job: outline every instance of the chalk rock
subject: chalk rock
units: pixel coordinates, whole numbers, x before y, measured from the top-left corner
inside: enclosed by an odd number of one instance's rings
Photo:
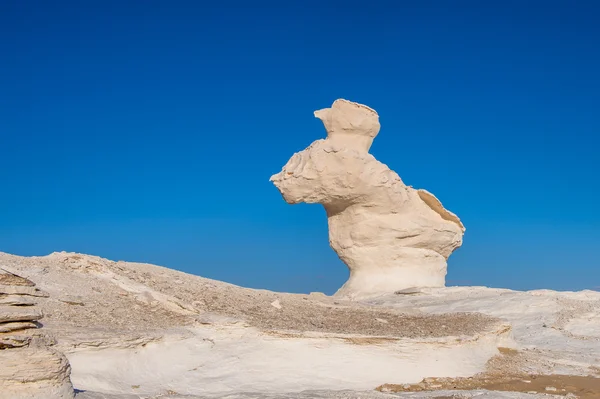
[[[0,295],[0,305],[26,306],[31,306],[35,305],[35,302],[34,302],[30,299],[26,297],[14,295]]]
[[[282,309],[282,307],[279,300],[276,300],[271,303],[272,306],[278,309]]]
[[[341,99],[335,101],[331,108],[316,111],[315,116],[324,122],[328,138],[314,141],[308,148],[293,155],[281,171],[270,179],[288,203],[318,203],[324,206],[328,219],[330,245],[350,270],[350,278],[335,295],[354,297],[393,292],[409,287],[444,287],[448,256],[461,245],[465,228],[457,216],[444,208],[439,200],[426,190],[418,190],[404,184],[398,175],[367,152],[380,129],[378,113],[367,106]]]
[[[38,327],[36,323],[27,321],[25,322],[13,322],[1,323],[0,326],[0,333],[6,333],[8,332],[24,330],[25,329],[36,328]]]
[[[34,287],[26,286],[19,286],[1,285],[0,283],[0,295],[26,295],[36,297],[49,297],[48,293],[45,292]]]
[[[407,288],[395,291],[395,294],[398,295],[414,295],[422,293],[422,291],[420,288],[414,287],[409,287],[411,288]]]
[[[33,282],[27,279],[9,272],[5,271],[2,269],[0,273],[0,285],[21,286],[27,286],[32,287],[36,285]]]
[[[70,379],[70,366],[65,356],[56,351],[45,348],[30,347],[26,348],[0,350],[0,395],[0,399],[70,399],[74,397],[74,391]]]
[[[0,399],[69,399],[74,397],[74,391],[70,379],[70,367],[66,357],[50,348],[55,343],[52,338],[38,331],[40,324],[36,322],[43,317],[42,311],[35,307],[34,297],[47,296],[47,294],[35,288],[35,284],[29,280],[0,268]]]
[[[32,337],[28,335],[1,334],[0,335],[0,349],[14,348],[27,347],[31,342]]]
[[[43,317],[43,313],[39,310],[29,306],[9,306],[0,306],[0,323],[8,322],[23,321],[37,321]]]

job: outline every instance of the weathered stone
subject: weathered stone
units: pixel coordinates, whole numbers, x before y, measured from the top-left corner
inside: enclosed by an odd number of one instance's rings
[[[0,323],[8,322],[25,321],[34,321],[39,320],[44,317],[42,311],[31,307],[11,306],[0,306]]]
[[[7,322],[5,323],[0,323],[0,333],[5,333],[9,332],[22,330],[24,329],[37,328],[38,326],[36,323],[32,322]]]
[[[32,287],[36,284],[25,278],[21,277],[9,272],[0,269],[0,285],[24,286],[28,286]]]
[[[44,348],[23,348],[14,350],[0,350],[0,395],[0,399],[70,399],[74,397],[74,391],[70,379],[70,366],[65,356],[55,351]]]
[[[315,141],[306,149],[293,155],[281,172],[270,178],[288,203],[321,203],[327,212],[330,245],[350,270],[350,278],[336,294],[355,297],[391,292],[410,287],[444,287],[448,256],[461,245],[465,229],[457,216],[446,210],[432,194],[424,190],[417,190],[404,184],[398,175],[367,152],[380,127],[378,114],[369,107],[344,100],[336,100],[331,108],[315,111],[315,116],[323,121],[327,131],[327,138]]]
[[[409,287],[411,288],[407,288],[395,291],[395,294],[400,295],[414,295],[422,293],[422,291],[420,288],[414,287]]]
[[[42,311],[36,308],[34,302],[30,297],[47,297],[48,294],[35,288],[34,283],[13,273],[0,268],[0,399],[69,399],[74,397],[74,391],[70,379],[70,367],[68,361],[62,354],[50,349],[56,342],[49,336],[37,329],[39,324],[35,322],[43,317]]]
[[[37,297],[48,297],[49,294],[41,290],[34,287],[28,286],[16,286],[0,285],[0,294],[11,295],[27,295]]]
[[[31,306],[35,305],[35,302],[28,298],[23,296],[13,295],[0,295],[0,305],[24,306]]]
[[[0,349],[14,348],[18,348],[28,346],[31,341],[32,337],[28,335],[18,334],[0,334]]]

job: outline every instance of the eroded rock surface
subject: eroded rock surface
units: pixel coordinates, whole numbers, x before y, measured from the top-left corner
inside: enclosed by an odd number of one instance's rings
[[[473,335],[495,328],[496,320],[475,313],[428,316],[407,313],[399,314],[318,293],[307,294],[292,294],[250,289],[183,273],[154,265],[107,260],[93,256],[70,253],[56,253],[41,257],[21,257],[0,253],[0,262],[16,272],[25,272],[49,296],[37,299],[37,305],[44,312],[44,329],[57,339],[57,347],[66,354],[82,348],[131,348],[160,340],[166,331],[180,330],[197,325],[231,324],[242,323],[262,331],[310,332],[332,334],[355,334],[373,337],[416,338]]]
[[[52,348],[53,340],[37,329],[42,325],[37,321],[43,318],[43,312],[36,306],[35,297],[47,297],[46,293],[35,288],[35,284],[31,281],[8,271],[0,267],[0,399],[66,399],[74,397],[74,391],[70,379],[70,366],[65,356]]]
[[[315,116],[324,122],[328,138],[317,140],[304,150],[293,155],[281,172],[270,178],[288,203],[318,203],[324,206],[328,219],[330,245],[350,270],[350,278],[337,294],[341,296],[358,297],[390,292],[411,287],[444,287],[448,256],[461,245],[465,228],[458,217],[444,208],[439,200],[431,193],[405,185],[398,175],[367,152],[380,129],[378,113],[366,106],[341,99],[335,101],[332,106],[315,112]]]
[[[188,398],[313,397],[314,390],[323,390],[321,397],[389,397],[373,390],[383,384],[409,386],[429,377],[457,379],[491,371],[512,375],[591,374],[599,376],[600,347],[594,322],[600,311],[600,293],[588,291],[575,293],[547,291],[520,292],[479,287],[426,288],[402,290],[362,301],[350,301],[318,293],[294,294],[249,289],[153,265],[109,260],[83,254],[57,253],[40,257],[22,257],[0,253],[0,266],[29,279],[48,296],[30,297],[43,312],[43,328],[28,331],[47,331],[57,339],[55,347],[67,355],[73,370],[71,377],[81,399]],[[402,392],[397,396],[421,398],[454,397],[488,397],[478,390],[471,393],[454,391]],[[536,396],[516,392],[503,394],[492,392],[489,397],[523,398]],[[27,348],[5,350],[16,355]],[[351,390],[337,396],[336,390]],[[306,390],[312,393],[287,394]]]

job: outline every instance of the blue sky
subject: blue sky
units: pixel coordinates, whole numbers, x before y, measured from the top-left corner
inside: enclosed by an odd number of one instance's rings
[[[517,1],[371,1],[208,2],[196,1],[3,1],[0,8],[0,251],[24,255],[41,255],[63,250],[94,254],[112,259],[154,263],[246,286],[298,292],[334,292],[347,278],[348,271],[328,245],[326,215],[320,205],[287,205],[268,180],[292,155],[326,133],[312,112],[340,97],[366,104],[379,111],[382,128],[370,151],[411,185],[434,192],[446,207],[459,215],[467,228],[463,246],[450,257],[447,284],[571,290],[600,287],[600,213],[598,209],[600,190],[600,6],[595,2]]]

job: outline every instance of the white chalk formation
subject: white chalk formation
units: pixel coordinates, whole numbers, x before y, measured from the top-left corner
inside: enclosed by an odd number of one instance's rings
[[[314,141],[308,148],[293,155],[281,172],[270,178],[287,203],[318,203],[323,205],[327,213],[330,245],[350,270],[350,278],[335,295],[358,298],[413,287],[444,287],[448,256],[461,245],[465,228],[457,216],[444,208],[438,199],[426,190],[418,190],[404,184],[398,175],[376,159],[368,151],[380,128],[378,115],[373,109],[361,104],[339,99],[329,108],[316,111],[315,116],[324,122],[328,138]]]
[[[48,294],[36,288],[33,282],[0,268],[0,399],[70,399],[74,397],[74,392],[70,379],[70,366],[65,356],[51,348],[53,340],[37,329],[41,326],[38,322],[43,316],[42,312],[36,307],[35,297],[48,297]]]

